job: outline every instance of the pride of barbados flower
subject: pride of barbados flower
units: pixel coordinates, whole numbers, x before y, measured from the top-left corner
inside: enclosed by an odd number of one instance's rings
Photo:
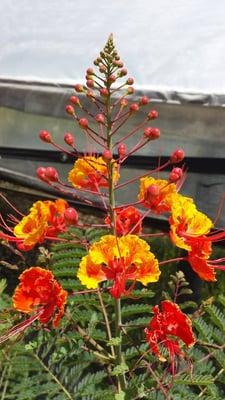
[[[130,233],[137,234],[141,232],[142,228],[142,221],[141,214],[138,209],[132,206],[128,206],[130,207],[120,208],[115,211],[115,225],[116,233],[118,236],[125,235]],[[109,216],[108,215],[105,219],[105,224],[110,224],[111,220]]]
[[[51,320],[53,327],[57,327],[61,318],[64,313],[64,309],[67,298],[67,293],[55,279],[52,272],[39,267],[32,267],[29,269],[24,271],[19,278],[20,282],[15,291],[13,297],[13,306],[19,311],[29,314],[33,312],[39,313],[39,319],[41,323],[46,324]]]
[[[17,218],[12,219],[14,223],[17,222],[13,229],[13,231],[9,228],[10,235],[0,231],[0,238],[14,242],[15,242],[20,250],[31,250],[36,244],[41,243],[46,239],[53,239],[61,232],[65,231],[67,225],[69,225],[67,215],[72,210],[76,213],[75,209],[69,207],[68,203],[62,199],[58,199],[54,201],[38,201],[33,204],[28,215],[24,216],[19,222]],[[14,236],[10,234],[13,232]]]
[[[191,246],[191,241],[196,238],[203,235],[207,234],[213,226],[212,221],[202,212],[198,211],[192,199],[178,194],[172,196],[171,215],[169,220],[170,224],[170,235],[171,239],[176,246],[190,251],[192,247]]]
[[[150,346],[153,353],[158,357],[160,361],[166,361],[166,358],[161,354],[162,348],[166,348],[169,354],[173,372],[174,372],[174,366],[175,356],[183,356],[184,354],[180,346],[179,341],[181,340],[186,346],[190,347],[194,345],[196,340],[193,333],[191,320],[181,311],[178,305],[170,301],[166,300],[161,302],[161,307],[157,306],[153,307],[153,311],[154,315],[147,328],[145,329],[146,339]]]
[[[158,281],[160,273],[158,262],[154,255],[150,250],[149,246],[145,241],[134,235],[128,235],[118,238],[113,235],[105,235],[100,240],[91,245],[88,255],[82,258],[77,275],[83,285],[84,285],[89,289],[97,288],[99,283],[106,280],[112,281],[113,285],[110,292],[113,297],[118,298],[127,293],[132,288],[136,281],[138,281],[145,285],[149,283]],[[133,281],[133,285],[127,290],[125,285],[129,281]]]
[[[153,213],[160,214],[164,212],[169,212],[171,208],[171,195],[177,192],[176,185],[165,180],[160,179],[156,179],[152,177],[144,177],[140,179],[140,189],[138,197],[144,207],[149,208]]]
[[[100,187],[107,188],[109,187],[109,177],[107,165],[105,161],[104,161],[102,157],[88,156],[83,157],[75,161],[74,166],[70,171],[68,177],[69,182],[76,188],[80,189],[80,188],[92,190],[92,191],[97,192]],[[113,174],[112,179],[114,184],[116,184],[119,178],[119,175],[117,163],[112,159],[113,165]]]

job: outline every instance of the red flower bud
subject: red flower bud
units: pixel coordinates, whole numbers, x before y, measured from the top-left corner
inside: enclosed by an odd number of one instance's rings
[[[126,68],[122,68],[119,73],[120,76],[124,76],[127,75],[128,71]]]
[[[75,111],[73,106],[69,105],[66,105],[65,109],[68,114],[73,115],[74,115]]]
[[[83,85],[79,84],[76,84],[74,87],[75,90],[79,93],[80,93],[84,91]]]
[[[134,79],[131,77],[129,77],[126,82],[127,85],[132,85],[134,83]]]
[[[89,75],[93,75],[94,73],[94,69],[93,68],[89,68],[86,70],[86,74]]]
[[[74,208],[70,207],[65,210],[64,215],[65,220],[68,225],[77,225],[78,221],[78,214],[76,210]]]
[[[49,132],[45,130],[41,130],[39,133],[39,138],[43,141],[49,143],[53,142],[52,141],[52,138],[50,133]]]
[[[24,252],[29,251],[33,248],[33,244],[32,246],[26,245],[22,242],[18,242],[17,244],[16,242],[16,246],[19,251],[23,251]]]
[[[64,139],[65,143],[69,145],[70,146],[74,146],[74,137],[71,133],[67,132],[66,134],[65,132]]]
[[[105,122],[105,118],[103,114],[98,114],[95,116],[95,120],[99,123],[104,124]]]
[[[144,130],[144,136],[150,140],[155,140],[159,138],[160,136],[160,130],[158,128],[148,127]]]
[[[46,168],[42,167],[38,167],[36,171],[36,174],[38,178],[45,182],[49,180],[47,179],[45,174],[46,170]]]
[[[183,170],[180,168],[176,167],[174,168],[173,168],[169,175],[169,180],[174,183],[178,181],[183,175]]]
[[[175,150],[171,155],[170,158],[170,162],[173,163],[177,163],[181,162],[184,158],[185,157],[185,153],[183,149],[179,149]]]
[[[107,148],[102,154],[102,156],[104,160],[104,161],[108,162],[106,161],[111,161],[113,157],[111,151],[110,152]]]
[[[137,103],[134,103],[130,105],[130,112],[133,112],[131,113],[136,112],[139,110],[139,107]]]
[[[100,91],[100,95],[104,97],[107,97],[109,93],[107,89],[105,88],[101,88]]]
[[[118,146],[118,155],[121,157],[125,156],[127,151],[126,145],[122,143]]]
[[[158,112],[155,110],[151,110],[148,114],[148,119],[153,120],[158,118]]]
[[[84,129],[87,129],[88,127],[88,120],[85,118],[80,118],[79,123],[80,127]]]
[[[126,107],[128,104],[128,100],[124,98],[123,97],[120,101],[121,106]]]
[[[90,79],[89,78],[86,82],[87,87],[92,88],[94,87],[94,80]]]
[[[160,193],[160,189],[158,185],[155,185],[153,184],[149,186],[146,191],[146,196],[149,197],[147,196],[154,197],[158,197]]]
[[[100,65],[99,66],[99,70],[101,73],[105,73],[107,71],[106,67],[102,64]]]
[[[112,74],[112,75],[109,76],[109,81],[113,83],[114,82],[116,81],[116,76]]]
[[[113,63],[113,65],[118,67],[121,68],[123,67],[124,63],[120,60],[115,59]]]
[[[149,102],[149,98],[146,96],[144,96],[140,98],[139,103],[141,106],[147,105]]]
[[[56,169],[53,167],[47,167],[45,173],[45,175],[48,180],[53,182],[57,182],[59,179],[58,173]]]
[[[95,96],[93,91],[91,90],[89,90],[86,92],[86,96],[92,98],[92,100]]]
[[[79,98],[76,96],[71,96],[70,98],[70,102],[77,105],[80,103]]]

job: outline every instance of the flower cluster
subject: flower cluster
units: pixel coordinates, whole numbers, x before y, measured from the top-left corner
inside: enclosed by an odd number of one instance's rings
[[[216,281],[215,269],[225,269],[225,258],[210,260],[212,252],[212,243],[225,239],[225,230],[216,229],[210,218],[197,209],[193,199],[183,196],[179,192],[186,177],[185,167],[182,163],[185,156],[184,149],[175,149],[165,163],[139,177],[120,182],[121,168],[128,157],[160,137],[160,130],[152,125],[158,117],[157,111],[148,108],[150,100],[145,96],[129,101],[130,96],[135,93],[133,77],[127,77],[128,72],[115,48],[111,35],[105,47],[94,61],[95,68],[88,68],[86,72],[86,84],[76,84],[74,88],[76,95],[72,94],[66,107],[66,112],[74,121],[85,139],[93,144],[92,149],[89,153],[80,153],[76,146],[76,139],[69,131],[64,134],[65,148],[55,142],[49,131],[42,130],[39,135],[40,139],[71,157],[73,165],[68,174],[68,182],[62,182],[56,169],[50,166],[46,168],[40,166],[37,170],[37,176],[44,182],[66,195],[92,206],[97,206],[104,211],[104,218],[99,226],[107,232],[97,241],[93,243],[85,242],[86,254],[81,260],[75,276],[86,289],[80,292],[96,291],[100,297],[102,291],[108,291],[114,299],[115,309],[115,324],[114,331],[119,344],[116,349],[112,348],[112,359],[116,366],[121,367],[122,359],[122,330],[120,300],[129,295],[137,282],[145,286],[158,281],[161,273],[160,266],[177,260],[157,260],[145,238],[143,226],[146,216],[163,214],[169,224],[169,232],[165,233],[175,246],[186,251],[186,255],[179,260],[186,260],[202,280]],[[62,240],[58,235],[66,231],[70,225],[76,225],[79,230],[92,224],[78,224],[78,214],[64,199],[58,199],[54,201],[38,201],[33,204],[28,215],[20,215],[20,219],[12,217],[13,226],[8,226],[0,215],[0,223],[3,229],[0,233],[0,239],[15,242],[19,250],[29,250],[46,240]],[[51,323],[56,328],[62,316],[67,298],[67,293],[55,279],[50,271],[37,267],[31,267],[23,272],[19,278],[20,282],[13,295],[13,305],[19,311],[32,315],[26,322],[14,329],[13,334],[22,330],[37,318],[43,324]],[[175,374],[175,359],[186,355],[181,345],[189,347],[194,345],[196,340],[192,330],[191,321],[180,309],[178,305],[167,300],[153,307],[153,317],[145,331],[146,339],[153,354],[161,361],[165,361],[164,353],[166,349]],[[116,195],[118,189],[139,180],[139,192],[136,198],[128,204],[117,204]],[[119,137],[118,130],[141,109],[143,120],[133,124],[130,131]],[[99,301],[104,315],[109,341],[113,338],[110,330],[111,318],[107,317],[103,301]],[[125,387],[126,381],[120,373],[118,377],[118,392]],[[167,179],[153,178],[166,168],[170,170]],[[91,110],[86,109],[87,100],[91,105]],[[99,153],[93,153],[97,145]],[[89,340],[89,335],[85,334],[85,340]],[[130,137],[134,141],[129,144]]]

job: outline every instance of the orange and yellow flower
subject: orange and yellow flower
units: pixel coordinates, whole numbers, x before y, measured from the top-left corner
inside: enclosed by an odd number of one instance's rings
[[[22,218],[22,219],[14,228],[14,236],[22,240],[25,246],[33,246],[37,243],[41,241],[44,237],[48,227],[48,221],[50,216],[49,207],[42,201],[36,201],[32,206],[28,215]]]
[[[125,235],[130,234],[128,233],[136,234],[140,233],[142,229],[142,223],[141,214],[135,207],[131,206],[124,208],[120,208],[115,211],[115,224],[116,232],[118,236]],[[109,216],[108,215],[105,219],[105,224],[110,224],[111,220]]]
[[[207,234],[213,226],[212,221],[202,212],[198,211],[192,199],[177,194],[173,197],[172,195],[171,216],[169,219],[170,227],[170,236],[172,241],[176,246],[189,251],[191,250],[191,245],[190,241],[196,238]]]
[[[140,189],[139,193],[138,198],[142,203],[144,207],[149,208],[153,213],[160,214],[164,212],[169,212],[171,208],[171,195],[177,192],[176,185],[165,180],[157,179],[152,178],[154,177],[144,177],[140,179]]]
[[[31,248],[37,244],[42,242],[47,236],[54,237],[65,229],[65,221],[64,214],[65,210],[68,206],[68,203],[64,199],[59,199],[55,201],[38,201],[33,204],[28,215],[22,218],[22,219],[14,228],[13,232],[16,238],[20,240],[24,247]]]
[[[13,297],[13,305],[17,310],[28,314],[35,311],[40,313],[38,318],[42,324],[47,324],[51,319],[52,321],[53,327],[57,327],[60,320],[64,313],[64,309],[67,298],[67,293],[55,279],[52,272],[39,267],[32,267],[22,273],[19,278],[20,282],[15,291]]]
[[[174,373],[174,366],[175,356],[183,356],[184,354],[181,350],[179,340],[181,340],[186,346],[190,347],[194,345],[196,340],[193,333],[191,320],[181,311],[178,305],[170,301],[166,300],[161,302],[161,312],[158,306],[153,307],[154,316],[150,322],[148,328],[145,329],[146,339],[150,346],[153,353],[162,361],[166,361],[166,358],[161,354],[161,350],[163,347],[167,349],[172,365],[173,375]]]
[[[127,293],[126,286],[127,281],[138,281],[145,285],[149,283],[158,281],[160,273],[158,262],[153,253],[150,252],[150,247],[145,241],[134,235],[128,235],[118,238],[112,235],[106,235],[101,238],[101,240],[91,245],[88,255],[82,258],[77,275],[83,285],[85,285],[88,289],[97,288],[99,283],[106,280],[110,280],[113,281],[113,285],[110,291],[113,297],[118,298]]]
[[[105,161],[104,161],[102,157],[86,156],[77,160],[76,159],[73,169],[69,172],[68,179],[72,184],[75,188],[81,189],[81,188],[90,190],[96,192],[100,187],[107,188],[109,187],[109,183],[108,178],[109,178],[107,165]],[[112,159],[113,165],[113,176],[112,178],[115,185],[119,178],[118,166],[116,162]]]

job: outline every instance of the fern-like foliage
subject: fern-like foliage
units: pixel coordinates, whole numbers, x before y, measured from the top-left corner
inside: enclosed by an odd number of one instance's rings
[[[116,400],[116,376],[119,372],[114,365],[111,350],[117,341],[114,324],[114,300],[109,293],[107,284],[103,283],[97,292],[87,292],[76,278],[76,272],[82,257],[87,254],[86,245],[100,238],[106,231],[98,230],[81,231],[72,227],[69,232],[62,236],[69,241],[52,245],[50,268],[59,281],[70,293],[65,316],[62,321],[60,330],[44,330],[36,323],[36,330],[33,329],[17,342],[11,341],[0,351],[0,387],[1,399],[32,400]],[[126,297],[122,297],[122,311],[123,353],[126,364],[119,366],[127,372],[127,387],[122,400],[152,399],[157,400],[168,398],[176,400],[190,399],[221,400],[225,398],[225,387],[224,383],[225,359],[224,349],[225,337],[225,315],[224,310],[225,298],[222,294],[214,305],[207,301],[198,311],[192,303],[194,329],[197,333],[197,344],[190,350],[185,358],[177,360],[176,375],[172,376],[169,363],[160,361],[149,351],[149,347],[145,340],[144,329],[152,315],[152,307],[155,303],[155,291],[137,284],[135,289]],[[172,275],[169,280],[169,288],[164,297],[178,302],[191,292],[182,273],[178,272]],[[13,323],[5,309],[8,303],[7,295],[1,294],[0,317],[6,327]],[[187,300],[179,305],[184,308],[191,307]],[[111,328],[112,338],[107,331],[107,323]],[[5,282],[1,282],[0,289],[4,290]],[[108,316],[106,320],[103,308]]]

